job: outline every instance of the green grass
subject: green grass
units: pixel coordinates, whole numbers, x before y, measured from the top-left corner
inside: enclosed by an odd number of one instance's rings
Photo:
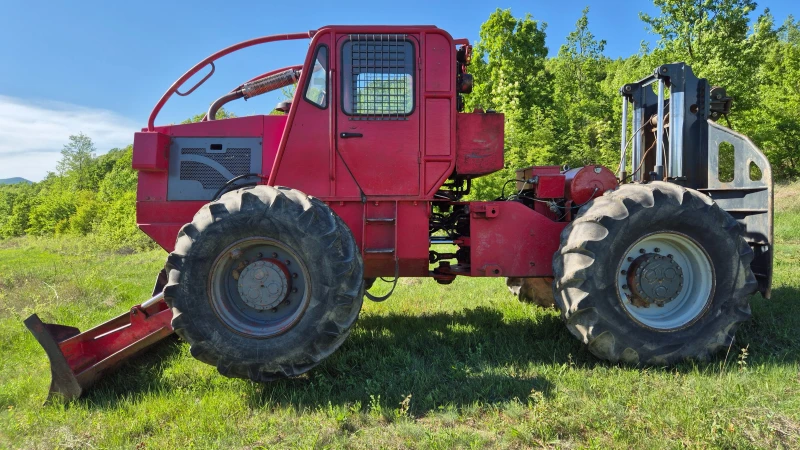
[[[215,369],[191,358],[186,344],[172,338],[104,379],[84,399],[41,407],[50,380],[46,356],[21,323],[34,310],[45,320],[87,328],[126,311],[128,307],[147,298],[165,255],[159,251],[118,255],[93,250],[88,240],[21,238],[0,243],[0,447],[19,448],[477,448],[582,447],[597,448],[800,448],[800,184],[779,187],[776,218],[777,253],[773,299],[752,298],[753,320],[742,327],[730,352],[707,364],[687,364],[671,368],[628,368],[597,361],[566,331],[556,312],[517,302],[498,279],[458,279],[452,286],[440,286],[429,280],[403,280],[391,300],[380,304],[366,302],[355,330],[339,351],[307,376],[263,385],[219,376]]]

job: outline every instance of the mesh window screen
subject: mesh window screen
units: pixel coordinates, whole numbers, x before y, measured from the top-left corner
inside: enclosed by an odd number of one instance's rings
[[[349,115],[351,120],[402,120],[414,110],[414,48],[405,35],[351,35],[350,40],[343,45],[343,102],[344,112]]]

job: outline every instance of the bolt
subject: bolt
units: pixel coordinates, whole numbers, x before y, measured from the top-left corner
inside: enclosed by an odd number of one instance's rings
[[[639,250],[639,253],[644,254],[645,252],[645,248],[644,250],[643,248]]]
[[[290,260],[286,259],[288,260],[285,260],[285,265],[287,265],[287,266],[291,264]]]
[[[626,275],[627,271],[625,270],[621,270],[621,274],[624,275]]]
[[[293,273],[292,276],[293,278],[297,278],[298,276],[298,274],[297,273]]]
[[[259,251],[258,256],[259,260],[261,258],[263,258],[263,254],[260,252]]]
[[[625,283],[622,287],[622,289],[628,289],[628,285],[626,284]]]
[[[654,247],[654,252],[658,253],[660,252],[660,248],[656,247],[655,249]]]
[[[630,262],[634,260],[634,258],[632,257],[628,257],[627,260],[628,261]]]
[[[274,252],[272,254],[272,258],[278,259],[276,258],[278,258],[278,254]]]
[[[297,293],[298,291],[299,290],[295,287],[296,288],[292,288],[292,293]]]
[[[673,259],[673,255],[672,254],[668,254],[667,256],[669,259]]]

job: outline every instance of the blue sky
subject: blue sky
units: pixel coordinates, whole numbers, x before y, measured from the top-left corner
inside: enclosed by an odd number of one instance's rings
[[[642,0],[601,1],[593,0],[526,1],[520,0],[402,1],[241,1],[190,2],[137,0],[125,2],[95,1],[0,1],[0,178],[20,176],[37,181],[54,169],[60,150],[70,134],[85,133],[95,140],[99,153],[131,143],[133,132],[146,124],[151,108],[171,83],[199,60],[228,45],[257,36],[311,30],[327,24],[434,24],[456,36],[476,41],[481,23],[497,8],[510,8],[517,17],[531,12],[533,18],[547,23],[547,42],[551,55],[556,53],[585,6],[590,6],[590,28],[598,38],[607,40],[606,55],[614,57],[636,54],[642,40],[656,43],[637,16],[640,11],[655,13],[651,2]],[[178,122],[205,110],[211,101],[247,79],[272,69],[302,62],[307,48],[307,40],[268,44],[221,59],[215,76],[190,97],[172,99],[159,117],[158,123]],[[231,109],[238,114],[268,113],[279,97],[269,94],[261,98],[235,104]],[[788,14],[800,15],[796,0],[772,0],[759,3],[759,11],[768,6],[780,24]]]

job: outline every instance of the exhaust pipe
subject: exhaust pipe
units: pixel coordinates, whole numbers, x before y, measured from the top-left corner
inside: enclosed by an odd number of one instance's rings
[[[127,359],[169,336],[174,332],[171,324],[172,312],[163,299],[163,291],[140,305],[132,307],[130,311],[96,327],[82,333],[76,328],[62,325],[45,323],[34,313],[23,322],[43,348],[50,362],[51,374],[51,384],[46,403],[51,402],[57,395],[69,400],[80,397],[95,381]]]
[[[287,70],[252,81],[245,83],[239,88],[219,98],[210,106],[206,116],[206,120],[215,120],[217,111],[224,105],[231,101],[241,98],[247,99],[296,83],[301,75],[301,70],[288,69]]]

